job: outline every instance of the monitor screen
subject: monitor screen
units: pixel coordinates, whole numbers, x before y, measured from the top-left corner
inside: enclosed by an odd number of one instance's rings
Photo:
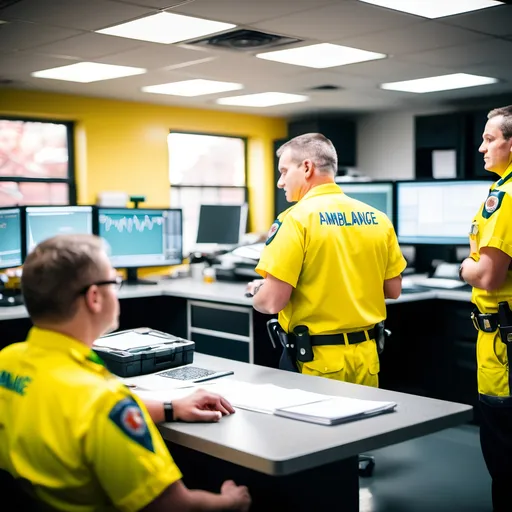
[[[57,235],[68,234],[93,234],[92,219],[92,206],[35,206],[33,207],[26,207],[25,211],[26,231],[26,243],[27,253],[31,252],[37,244],[47,239]]]
[[[121,208],[98,208],[98,234],[107,242],[110,249],[110,260],[113,266],[119,268],[132,268],[150,266],[161,266],[182,264],[182,209],[143,209]]]
[[[199,224],[196,243],[201,244],[238,245],[246,231],[247,219],[247,204],[235,205],[207,205],[203,204],[200,208]]]
[[[21,219],[21,212],[20,208],[2,208],[0,211],[0,269],[14,268],[22,265],[22,242]]]
[[[406,244],[434,244],[469,245],[468,235],[472,221],[478,209],[486,199],[492,181],[433,180],[435,181],[414,181],[397,183],[397,209],[398,235],[399,243]]]
[[[338,184],[346,195],[363,202],[386,214],[389,219],[394,222],[393,198],[394,186],[394,182],[338,182]]]

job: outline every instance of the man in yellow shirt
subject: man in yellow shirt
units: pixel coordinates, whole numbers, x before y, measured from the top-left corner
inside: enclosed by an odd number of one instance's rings
[[[297,359],[297,368],[301,373],[378,387],[379,360],[376,345],[376,326],[386,318],[385,298],[397,298],[401,292],[401,274],[406,266],[392,224],[385,214],[344,194],[334,180],[337,169],[337,154],[330,140],[320,134],[299,135],[278,149],[280,178],[277,187],[285,189],[287,201],[297,203],[280,215],[271,228],[256,271],[265,279],[249,283],[247,292],[254,295],[254,308],[263,313],[278,314],[279,325],[287,333],[289,344],[295,346],[291,357]]]
[[[512,479],[512,383],[510,369],[512,357],[512,315],[509,311],[512,300],[512,105],[490,111],[479,150],[484,156],[484,168],[501,177],[491,186],[488,196],[476,214],[470,232],[470,256],[464,260],[460,268],[460,278],[473,287],[472,300],[476,308],[472,316],[474,325],[478,329],[477,350],[479,404],[481,415],[480,436],[483,455],[492,480],[492,495],[494,512],[512,511],[512,501],[509,490]]]
[[[101,360],[91,349],[94,340],[117,327],[119,312],[117,288],[120,283],[99,238],[91,235],[54,237],[38,245],[25,261],[22,278],[22,287],[26,306],[34,325],[26,342],[9,345],[0,352],[0,469],[8,473],[30,492],[36,500],[53,510],[84,512],[115,510],[127,511],[214,510],[247,510],[250,503],[248,490],[229,481],[224,483],[219,494],[190,490],[183,484],[180,473],[146,407],[135,395],[104,367]],[[215,395],[203,393],[172,402],[171,417],[166,417],[163,404],[154,402],[149,405],[155,420],[215,420],[233,410],[226,401]]]

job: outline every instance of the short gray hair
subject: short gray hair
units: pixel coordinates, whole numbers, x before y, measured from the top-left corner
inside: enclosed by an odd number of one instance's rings
[[[105,247],[102,239],[95,235],[59,235],[46,240],[41,243],[29,254],[24,262],[21,283],[25,305],[32,320],[37,321],[45,320],[58,321],[65,321],[71,319],[78,309],[77,300],[82,289],[99,277],[99,258]]]
[[[336,151],[334,146],[330,139],[319,133],[308,133],[296,137],[281,145],[275,154],[280,157],[286,149],[290,149],[293,162],[299,163],[306,159],[310,159],[320,172],[327,173],[337,174],[338,160]]]
[[[504,138],[508,140],[512,137],[512,105],[502,107],[491,110],[486,117],[489,119],[500,116],[504,116],[503,117],[500,127],[503,134]]]

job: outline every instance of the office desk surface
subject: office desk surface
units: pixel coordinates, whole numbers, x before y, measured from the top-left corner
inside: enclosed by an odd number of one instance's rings
[[[238,409],[234,415],[223,418],[218,424],[200,424],[170,423],[160,426],[163,437],[167,440],[241,466],[270,475],[287,475],[355,456],[360,453],[401,442],[467,422],[473,417],[471,406],[334,381],[319,377],[307,376],[200,354],[196,354],[194,364],[208,368],[235,371],[231,379],[257,383],[270,383],[289,388],[299,388],[320,393],[373,400],[396,401],[398,406],[395,412],[335,426],[325,426]]]
[[[162,280],[155,285],[125,285],[119,292],[119,299],[139,298],[160,296],[181,297],[185,299],[210,301],[245,306],[252,306],[252,299],[244,296],[246,284],[242,282],[217,282],[209,284],[189,278],[180,278],[176,279]],[[468,291],[446,290],[427,290],[420,292],[403,294],[396,300],[386,299],[387,305],[439,298],[440,299],[453,300],[469,302],[472,294]],[[26,318],[28,314],[24,306],[0,307],[0,321],[13,319]]]

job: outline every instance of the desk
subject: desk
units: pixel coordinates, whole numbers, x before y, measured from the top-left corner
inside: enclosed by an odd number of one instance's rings
[[[291,510],[295,511],[336,510],[354,512],[359,510],[358,454],[425,435],[469,421],[472,415],[470,406],[334,381],[318,377],[306,376],[219,358],[197,354],[195,364],[219,370],[234,370],[233,379],[257,383],[270,383],[289,388],[299,388],[320,393],[374,400],[394,401],[398,403],[396,412],[336,426],[324,426],[238,409],[236,413],[214,425],[171,423],[162,425],[160,429],[184,475],[187,485],[200,487],[217,492],[223,479],[232,478],[238,483],[249,485],[254,502],[253,510]]]
[[[387,326],[393,334],[381,356],[380,384],[383,388],[475,405],[477,400],[476,377],[476,335],[469,318],[471,292],[445,289],[413,293],[404,293],[398,300],[387,300]],[[132,285],[123,287],[120,292],[121,306],[120,329],[148,326],[196,341],[196,352],[223,357],[270,367],[277,367],[280,352],[272,349],[266,330],[266,322],[270,317],[253,310],[251,299],[244,297],[245,284],[224,282],[208,284],[188,278],[164,280],[155,285]],[[23,306],[0,308],[0,347],[24,339],[31,325],[26,310]]]

